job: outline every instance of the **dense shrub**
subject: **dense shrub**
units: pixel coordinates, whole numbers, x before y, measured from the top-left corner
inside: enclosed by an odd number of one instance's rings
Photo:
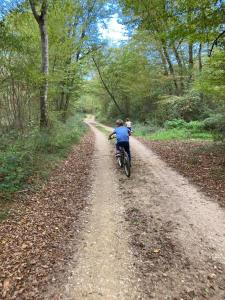
[[[204,122],[202,121],[196,121],[186,122],[185,120],[181,119],[173,119],[175,120],[166,121],[164,125],[164,126],[166,129],[179,128],[184,128],[188,130],[197,131],[201,131],[205,129],[204,126]]]
[[[0,190],[13,192],[28,184],[27,179],[37,173],[41,176],[49,172],[49,170],[60,158],[65,156],[70,150],[74,143],[78,142],[80,136],[84,134],[86,128],[80,115],[77,115],[69,119],[65,124],[56,121],[53,125],[52,128],[47,131],[40,132],[38,129],[34,129],[28,133],[20,136],[17,135],[13,132],[7,135],[2,136],[0,142],[1,146],[0,159]]]
[[[204,120],[204,127],[205,129],[213,132],[215,136],[216,139],[223,140],[224,142],[225,138],[225,114],[221,113],[220,114],[216,114]]]
[[[197,131],[195,132],[200,131],[204,131],[204,123],[203,121],[199,121],[195,120],[197,121],[186,122],[185,126],[188,130]]]
[[[174,120],[169,120],[164,123],[164,127],[168,129],[177,128],[181,128],[186,127],[187,124],[185,120],[181,119],[172,119]]]
[[[214,104],[207,99],[204,99],[201,95],[193,92],[192,92],[182,96],[167,96],[161,99],[158,103],[158,107],[156,113],[156,118],[159,123],[163,124],[166,120],[182,119],[188,122],[195,120],[202,120],[208,117]]]

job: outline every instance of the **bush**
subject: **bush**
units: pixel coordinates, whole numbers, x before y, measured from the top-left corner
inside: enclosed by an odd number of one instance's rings
[[[14,133],[3,136],[1,138],[0,144],[2,145],[0,155],[0,190],[2,191],[13,192],[27,185],[27,181],[34,173],[45,176],[58,160],[68,154],[73,144],[77,143],[79,139],[85,132],[86,128],[82,120],[82,116],[77,114],[76,116],[72,117],[65,123],[55,121],[51,129],[41,132],[37,129],[34,130],[20,137]]]
[[[209,101],[201,96],[202,95],[192,92],[191,92],[183,96],[167,96],[163,98],[159,101],[158,106],[156,113],[156,117],[159,123],[163,123],[168,120],[182,119],[188,122],[195,120],[203,120],[208,117],[211,110],[212,103],[207,103],[211,101]]]
[[[175,120],[167,121],[165,122],[164,127],[167,129],[172,129],[174,128],[181,129],[183,128],[191,131],[194,132],[204,131],[205,130],[204,126],[204,122],[202,121],[196,121],[186,122],[185,120],[181,119],[173,119]]]
[[[192,121],[187,123],[186,122],[185,127],[189,130],[190,130],[194,132],[204,131],[204,122],[202,121]]]
[[[167,121],[164,123],[164,127],[167,129],[178,128],[182,128],[186,127],[187,123],[182,119],[175,119]]]
[[[159,128],[157,125],[151,124],[147,124],[145,125],[141,123],[135,123],[134,127],[133,128],[134,133],[136,133],[138,135],[145,136],[152,133],[156,132]]]
[[[22,187],[25,180],[32,174],[32,170],[34,159],[32,151],[31,152],[25,151],[21,144],[21,149],[17,149],[19,148],[9,150],[5,153],[1,153],[0,158],[0,191],[9,191],[13,192]]]
[[[219,113],[221,114],[216,114],[204,120],[204,128],[209,131],[211,131],[216,139],[224,141],[225,139],[225,114]]]

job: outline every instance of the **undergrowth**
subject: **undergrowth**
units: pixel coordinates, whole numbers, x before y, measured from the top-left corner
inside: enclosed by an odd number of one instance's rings
[[[50,173],[60,160],[67,156],[73,145],[77,143],[79,139],[86,132],[86,127],[82,120],[82,115],[77,114],[64,123],[55,120],[50,130],[41,132],[36,128],[25,134],[19,135],[15,132],[12,132],[6,135],[1,136],[0,141],[0,198],[4,203],[6,199],[10,199],[10,195],[20,190],[34,188],[36,183],[48,178]],[[4,212],[0,214],[0,220],[6,216]]]
[[[213,134],[209,131],[205,130],[203,122],[199,121],[186,122],[181,119],[176,119],[169,121],[165,122],[164,127],[160,128],[155,125],[147,124],[148,125],[139,124],[135,125],[134,130],[134,134],[138,136],[142,136],[150,140],[186,140],[190,139],[207,140],[213,140]]]

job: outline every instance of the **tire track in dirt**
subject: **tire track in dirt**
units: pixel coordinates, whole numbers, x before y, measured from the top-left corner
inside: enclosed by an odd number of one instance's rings
[[[112,160],[114,149],[106,142],[106,136],[97,129],[92,128],[96,136],[96,141],[95,161],[93,171],[93,187],[89,197],[89,207],[82,216],[81,227],[84,228],[81,234],[81,241],[70,268],[71,275],[66,285],[62,287],[62,293],[59,299],[69,300],[92,299],[116,299],[120,300],[133,299],[169,299],[173,300],[206,299],[225,299],[225,225],[225,213],[218,205],[203,195],[183,177],[170,168],[144,145],[132,138],[131,143],[133,157],[132,178],[128,179]]]
[[[142,287],[147,299],[225,299],[225,277],[224,273],[225,267],[225,212],[215,203],[210,201],[203,195],[183,177],[171,169],[153,153],[138,141],[132,138],[131,143],[134,159],[131,179],[127,180],[122,173],[118,172],[121,194],[126,204],[126,218],[132,238],[131,245],[135,259],[135,264],[142,276]]]
[[[138,280],[135,276],[131,251],[129,247],[129,236],[125,230],[124,209],[123,202],[119,195],[119,190],[115,166],[113,165],[111,153],[111,147],[107,141],[105,135],[95,128],[91,127],[96,136],[95,164],[93,170],[93,187],[91,195],[89,196],[90,206],[89,212],[83,215],[83,220],[84,230],[82,236],[82,241],[79,247],[78,256],[74,257],[75,264],[71,263],[71,276],[62,291],[60,299],[102,299],[106,300],[119,299],[144,299],[140,294]]]

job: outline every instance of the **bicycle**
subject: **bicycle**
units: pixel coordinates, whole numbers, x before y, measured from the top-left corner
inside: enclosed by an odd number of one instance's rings
[[[131,167],[129,158],[128,154],[125,150],[124,147],[119,147],[120,151],[120,152],[116,154],[117,162],[120,168],[124,168],[124,171],[127,177],[130,177],[131,173]],[[113,139],[112,137],[111,139]]]

